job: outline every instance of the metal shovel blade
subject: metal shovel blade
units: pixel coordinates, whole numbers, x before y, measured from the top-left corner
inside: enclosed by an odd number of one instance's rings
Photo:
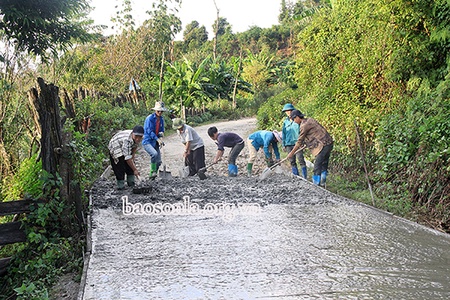
[[[205,173],[209,167],[213,166],[213,165],[217,163],[212,163],[204,167],[199,169],[197,173],[200,179],[203,180],[207,178],[207,175],[206,177]]]
[[[167,171],[166,172],[166,167],[164,164],[162,172],[161,170],[159,170],[158,175],[160,178],[165,179],[171,179],[172,177],[171,172]]]
[[[136,176],[137,181],[137,185],[133,187],[133,194],[147,194],[151,192],[152,190],[152,186],[147,186],[143,185],[143,183],[139,176]]]
[[[270,168],[266,168],[260,175],[260,180],[263,180],[268,178],[272,173],[272,169]]]
[[[143,186],[139,187],[134,187],[133,190],[133,194],[147,194],[151,192],[152,188],[151,186]]]
[[[189,167],[187,166],[183,166],[185,167],[181,167],[178,169],[179,173],[179,177],[184,178],[188,177],[189,175]]]
[[[204,170],[202,173],[201,168],[197,173],[197,174],[201,181],[202,180],[207,179],[207,175],[206,177]]]

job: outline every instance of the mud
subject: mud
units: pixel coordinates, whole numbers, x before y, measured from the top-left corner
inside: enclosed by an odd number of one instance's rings
[[[111,176],[98,180],[91,191],[92,208],[92,251],[83,298],[87,300],[96,299],[445,299],[450,297],[450,237],[427,228],[333,194],[304,180],[289,174],[288,166],[284,166],[267,179],[261,181],[259,175],[265,167],[261,158],[256,164],[255,176],[250,178],[242,174],[246,164],[247,150],[238,158],[239,176],[233,179],[226,176],[226,160],[208,169],[206,181],[197,177],[177,178],[183,149],[176,136],[166,137],[165,163],[175,178],[150,180],[145,178],[149,168],[149,157],[140,151],[136,161],[143,175],[142,186],[152,187],[148,194],[134,194],[131,188],[121,191],[115,190],[115,181]],[[255,119],[214,124],[222,131],[234,131],[245,139],[255,126]],[[207,125],[196,129],[203,136],[206,146],[207,160],[211,161],[216,149],[213,142],[206,135]]]

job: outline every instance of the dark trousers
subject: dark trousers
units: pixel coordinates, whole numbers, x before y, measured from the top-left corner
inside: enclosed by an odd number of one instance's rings
[[[190,153],[185,159],[185,166],[189,166],[189,176],[193,176],[197,174],[198,170],[204,167],[205,167],[205,150],[204,146],[201,147],[196,149],[192,151],[190,151]]]
[[[301,168],[306,166],[306,163],[304,157],[303,151],[304,150],[300,151],[295,155],[291,158],[289,159],[291,167],[297,167],[297,160],[299,163]],[[285,146],[287,153],[290,153],[295,146],[296,145],[288,145],[290,146]]]
[[[320,152],[316,157],[314,163],[314,175],[320,175],[323,171],[327,171],[328,169],[328,165],[331,152],[333,148],[333,144],[329,144],[331,145],[324,146]]]
[[[134,175],[133,171],[126,161],[125,162],[124,156],[119,157],[119,160],[117,164],[114,161],[114,160],[110,154],[110,160],[112,168],[117,180],[124,180],[125,178],[125,174],[130,175]]]
[[[244,148],[245,144],[243,141],[241,144],[237,144],[231,149],[228,160],[228,164],[236,165],[236,160],[238,156],[242,150]]]

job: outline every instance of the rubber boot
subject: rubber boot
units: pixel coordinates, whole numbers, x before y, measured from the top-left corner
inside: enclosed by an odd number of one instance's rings
[[[247,166],[247,174],[250,178],[252,174],[252,171],[253,163],[248,163]]]
[[[117,186],[118,190],[124,190],[125,188],[125,180],[117,180]]]
[[[236,177],[238,174],[238,166],[236,165],[232,165],[234,166],[234,171]]]
[[[292,173],[297,176],[299,175],[299,172],[297,167],[292,167]]]
[[[327,171],[324,171],[321,173],[320,184],[322,187],[326,187],[326,183]]]
[[[303,178],[307,179],[307,167],[305,166],[304,165],[301,169]]]
[[[230,164],[228,164],[228,176],[231,177],[236,177],[237,173],[236,175],[234,165]]]
[[[127,185],[130,187],[134,187],[135,185],[135,175],[127,175]]]
[[[149,174],[150,178],[158,176],[157,175],[157,164],[155,163],[151,163],[150,176]]]
[[[321,175],[313,175],[312,178],[313,184],[317,185],[321,185],[320,184]]]

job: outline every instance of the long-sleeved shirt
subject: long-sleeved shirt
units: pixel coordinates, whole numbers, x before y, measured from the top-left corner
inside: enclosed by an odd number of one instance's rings
[[[132,130],[125,130],[117,133],[113,136],[108,145],[109,152],[117,165],[119,157],[124,156],[124,159],[127,160],[132,159],[134,151],[138,146],[132,138]]]
[[[142,145],[151,144],[152,148],[156,146],[156,142],[158,139],[158,135],[160,132],[164,132],[164,121],[163,117],[159,117],[159,128],[157,128],[157,120],[158,118],[155,113],[153,113],[147,117],[144,123],[144,135],[142,143]]]
[[[257,131],[253,133],[248,137],[252,142],[253,148],[254,146],[257,151],[262,147],[263,148],[265,155],[266,158],[268,159],[272,158],[272,155],[269,150],[269,145],[272,145],[276,159],[280,159],[280,155],[278,147],[278,142],[271,131],[260,130],[262,131]]]
[[[285,118],[285,119],[282,126],[282,145],[283,147],[288,146],[294,146],[298,138],[300,130],[300,126],[295,122],[289,119],[290,118]]]
[[[304,144],[310,149],[312,154],[315,156],[320,153],[323,147],[329,145],[333,143],[333,139],[323,126],[318,123],[315,119],[309,118],[304,118],[301,124],[301,128],[299,136],[296,144],[300,147]]]

